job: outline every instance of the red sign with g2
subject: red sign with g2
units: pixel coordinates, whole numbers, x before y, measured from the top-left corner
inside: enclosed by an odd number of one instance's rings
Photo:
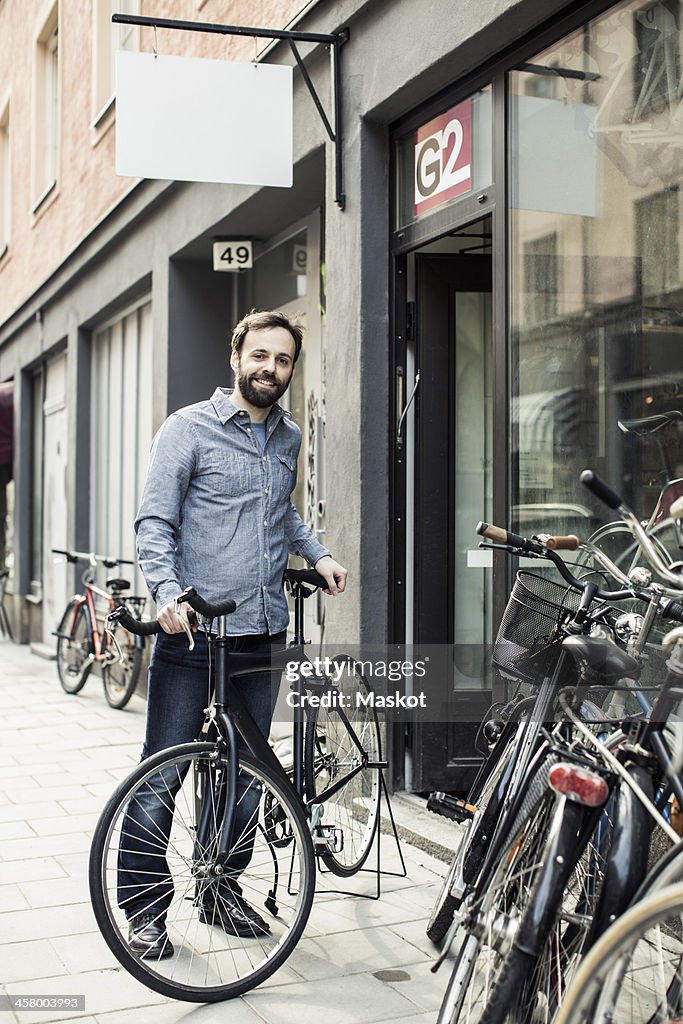
[[[472,136],[471,100],[468,99],[419,128],[416,133],[414,151],[414,215],[418,216],[455,197],[470,191],[472,187],[471,162]]]

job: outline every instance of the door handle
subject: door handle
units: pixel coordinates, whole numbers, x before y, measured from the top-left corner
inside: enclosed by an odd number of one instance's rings
[[[415,377],[414,384],[411,394],[401,412],[398,420],[396,432],[396,447],[398,452],[401,452],[404,444],[402,431],[405,418],[415,397],[420,381],[420,370],[418,370]],[[400,409],[403,396],[403,373],[401,372],[397,377],[397,390],[398,394],[397,409]]]

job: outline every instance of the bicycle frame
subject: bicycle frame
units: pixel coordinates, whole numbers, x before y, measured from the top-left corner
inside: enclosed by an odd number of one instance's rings
[[[238,770],[238,732],[254,756],[272,770],[287,786],[295,791],[304,809],[316,825],[312,809],[327,800],[349,783],[351,779],[365,769],[385,769],[389,763],[382,760],[370,761],[343,707],[337,709],[361,758],[360,763],[340,779],[315,796],[304,799],[304,728],[305,718],[302,699],[295,700],[293,722],[293,779],[288,775],[244,704],[231,680],[260,671],[280,671],[293,662],[307,661],[303,628],[303,600],[311,593],[302,583],[293,583],[292,588],[295,604],[294,638],[289,646],[260,661],[252,656],[229,652],[230,641],[227,631],[227,616],[220,616],[215,641],[215,690],[214,694],[215,722],[226,749],[229,770],[229,786],[216,863],[223,865],[229,856],[235,812],[235,801]],[[291,687],[299,696],[316,681],[305,683],[299,675]]]

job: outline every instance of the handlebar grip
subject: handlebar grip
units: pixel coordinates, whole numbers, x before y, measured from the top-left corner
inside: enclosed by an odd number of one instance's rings
[[[148,636],[163,632],[160,623],[156,620],[151,620],[143,621],[133,617],[125,606],[119,605],[108,617],[110,620],[118,623],[129,632],[139,636]]]
[[[579,538],[575,535],[557,536],[551,535],[545,539],[545,545],[550,550],[563,550],[574,551],[578,549],[581,543]]]
[[[604,481],[592,470],[586,470],[581,473],[580,480],[585,487],[611,509],[618,509],[623,503],[619,495]]]
[[[667,599],[661,602],[660,608],[663,618],[670,619],[683,623],[683,606],[675,602],[671,599]]]
[[[60,549],[51,549],[51,553],[64,556],[68,563],[74,563],[79,560],[70,552],[66,550]]]
[[[510,532],[503,528],[481,521],[477,524],[476,533],[487,538],[497,543],[525,549],[530,546],[528,541],[523,537]]]
[[[213,603],[207,601],[199,595],[194,587],[187,587],[180,596],[179,600],[187,602],[197,612],[208,619],[218,618],[224,615],[233,613],[236,609],[236,602],[232,599],[227,599],[221,602]]]

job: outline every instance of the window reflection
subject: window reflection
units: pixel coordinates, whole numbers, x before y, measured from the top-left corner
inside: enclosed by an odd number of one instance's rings
[[[683,293],[679,228],[683,171],[683,104],[680,98],[681,2],[666,0],[658,3],[623,3],[510,73],[510,185],[512,397],[512,492],[518,527],[570,530],[584,536],[610,515],[577,484],[580,471],[589,465],[614,483],[640,516],[650,516],[667,477],[683,477],[683,424],[678,417],[657,426],[639,420],[683,409]],[[629,431],[620,430],[618,421],[637,421]]]

